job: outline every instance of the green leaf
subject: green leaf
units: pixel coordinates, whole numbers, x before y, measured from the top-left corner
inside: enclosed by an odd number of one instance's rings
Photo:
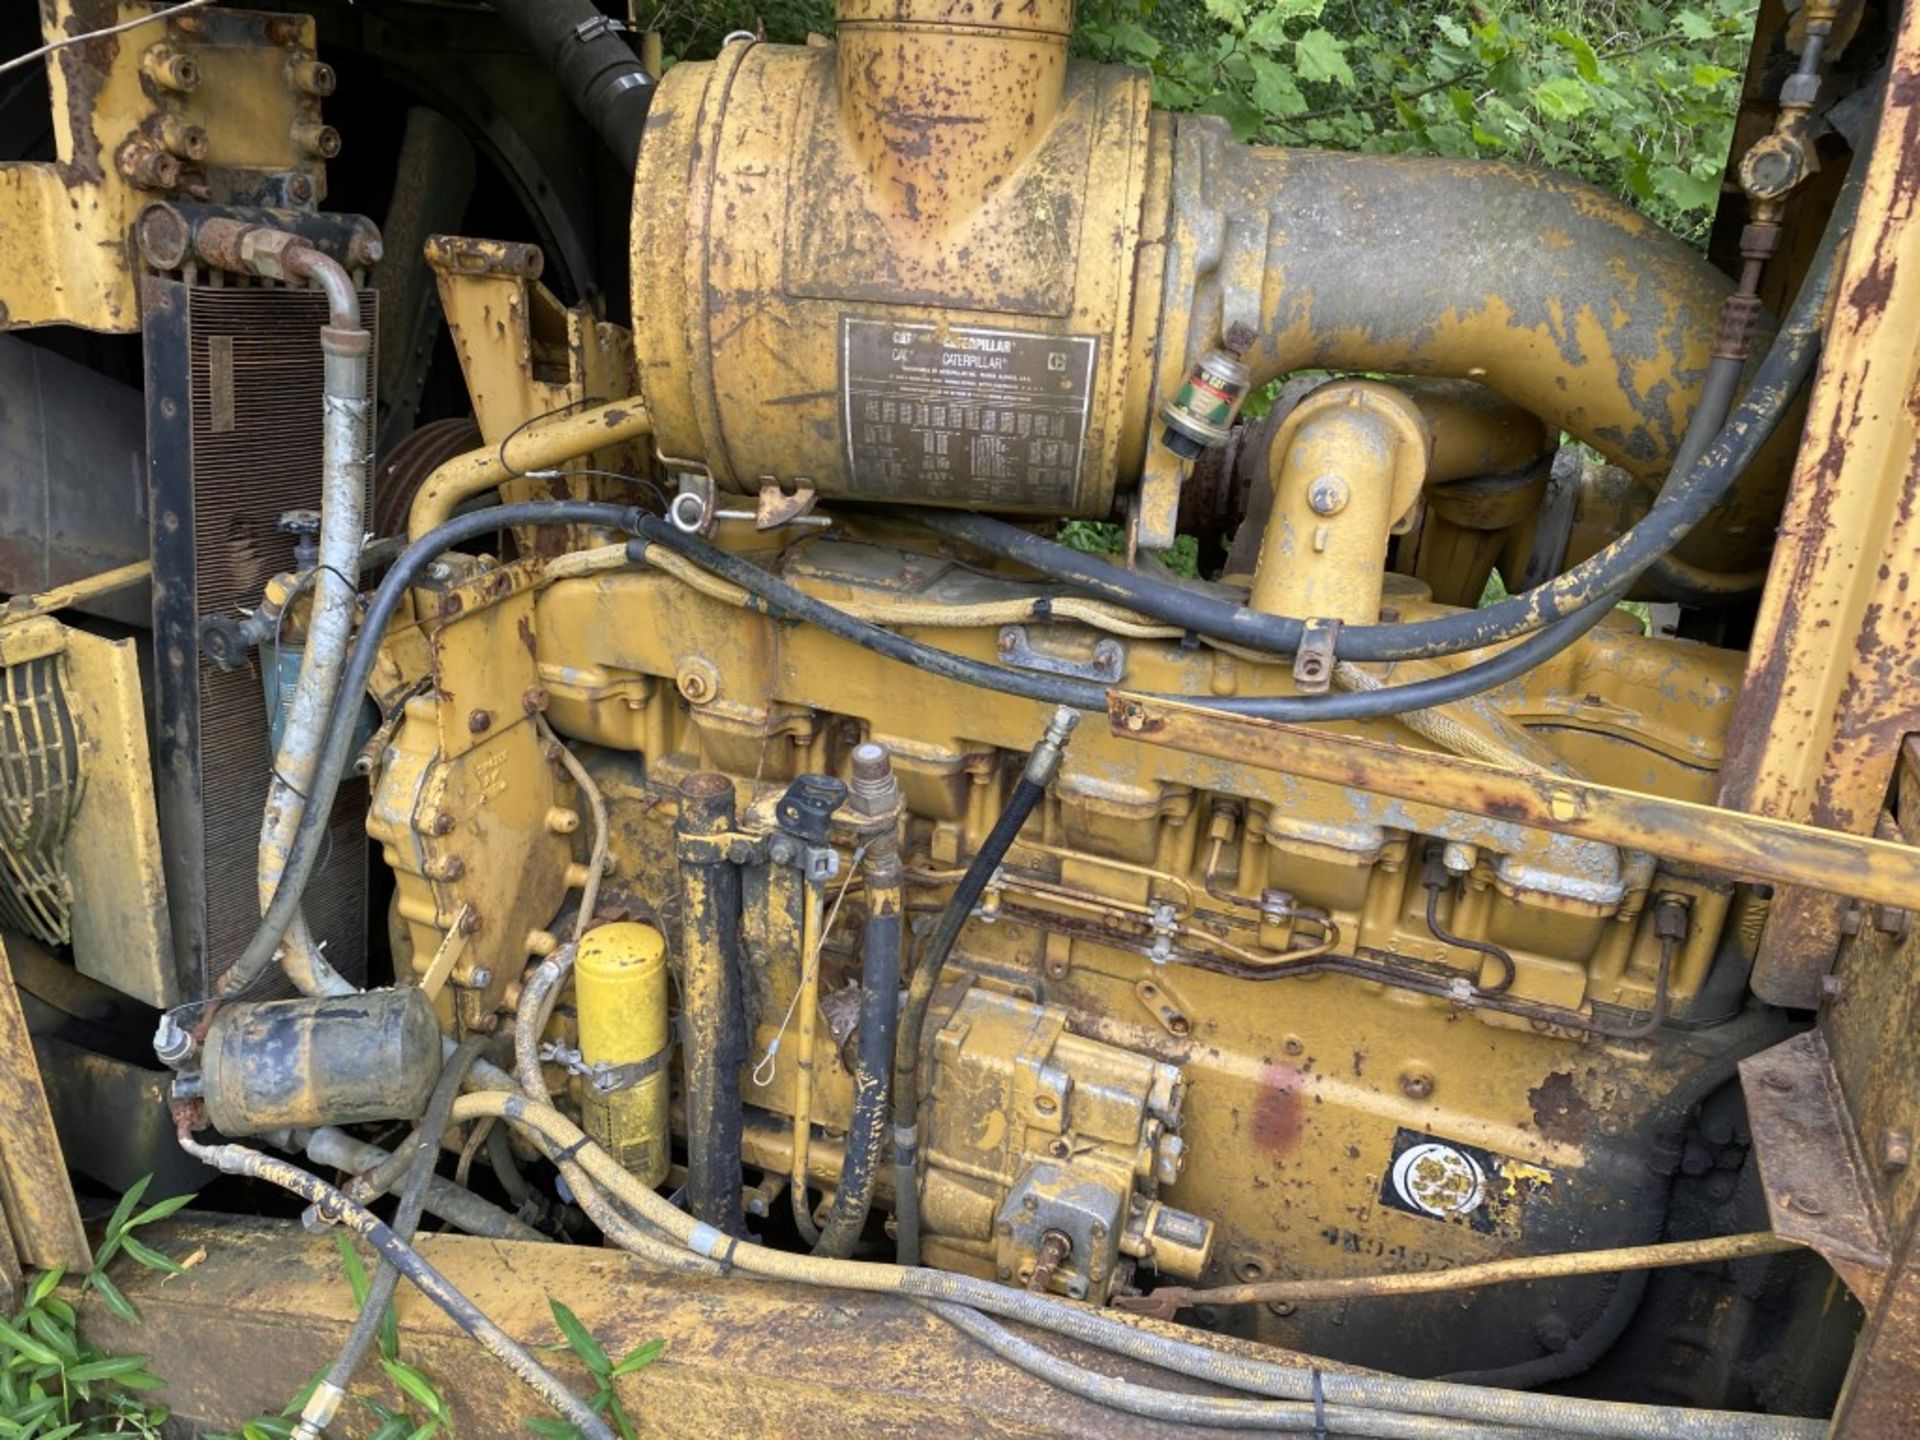
[[[25,1312],[27,1326],[39,1340],[55,1351],[66,1361],[77,1361],[80,1357],[80,1349],[72,1328],[56,1319],[44,1310],[35,1309]]]
[[[40,1305],[60,1282],[65,1272],[65,1265],[56,1265],[51,1269],[40,1273],[35,1279],[26,1297],[24,1308],[31,1309]]]
[[[350,1237],[344,1232],[335,1235],[336,1244],[355,1304],[359,1306],[365,1306],[370,1290],[370,1283],[363,1263]]]
[[[569,1346],[593,1374],[604,1377],[611,1372],[611,1361],[603,1348],[591,1333],[570,1309],[561,1302],[550,1297],[549,1303],[557,1323]]]
[[[1345,57],[1346,43],[1325,29],[1314,28],[1301,35],[1295,45],[1295,65],[1301,79],[1310,82],[1329,82],[1348,88],[1354,87],[1355,77]]]
[[[1142,61],[1151,61],[1160,55],[1162,47],[1159,39],[1141,25],[1131,21],[1123,21],[1111,27],[1107,32],[1110,41],[1119,52]]]
[[[407,1436],[407,1440],[429,1440],[441,1427],[442,1422],[437,1419],[430,1419],[417,1427]]]
[[[127,1223],[153,1179],[150,1173],[138,1180],[123,1194],[104,1230],[110,1241],[118,1236],[126,1227]]]
[[[1591,44],[1583,37],[1563,27],[1549,31],[1549,38],[1573,55],[1579,76],[1590,83],[1597,83],[1601,78],[1598,58]]]
[[[148,1356],[124,1356],[97,1359],[75,1365],[65,1371],[65,1378],[71,1383],[78,1383],[112,1379],[143,1371],[148,1361]]]
[[[545,1416],[527,1417],[523,1422],[526,1428],[546,1440],[581,1440],[580,1433],[575,1426],[563,1420]]]
[[[247,1422],[242,1427],[243,1440],[290,1440],[294,1427],[293,1422],[283,1417],[273,1417],[261,1416]]]
[[[114,1313],[130,1323],[138,1323],[140,1316],[135,1306],[101,1270],[96,1269],[86,1277],[85,1285],[94,1290]]]
[[[115,1383],[126,1389],[138,1391],[162,1388],[165,1383],[161,1378],[146,1370],[142,1369],[118,1376]]]
[[[1650,179],[1655,192],[1681,210],[1707,210],[1717,202],[1720,188],[1717,178],[1710,179],[1697,177],[1674,165],[1662,165],[1652,168]]]
[[[61,1361],[61,1356],[51,1348],[4,1320],[0,1320],[0,1342],[36,1364],[57,1367]]]
[[[1728,67],[1710,64],[1696,63],[1691,68],[1691,83],[1698,89],[1712,89],[1735,77],[1739,73]]]
[[[404,1362],[394,1359],[383,1358],[382,1366],[397,1388],[437,1419],[445,1419],[445,1402],[431,1380],[422,1372]]]
[[[397,1360],[399,1353],[399,1339],[397,1311],[393,1304],[389,1303],[382,1315],[377,1332],[377,1347],[384,1360]]]
[[[195,1196],[193,1192],[183,1194],[165,1199],[142,1211],[130,1221],[127,1228],[130,1229],[159,1221],[169,1217],[191,1203]]]
[[[1243,0],[1205,0],[1206,11],[1213,19],[1237,32],[1243,31],[1246,23],[1246,8]]]
[[[1544,81],[1533,91],[1534,104],[1547,119],[1566,120],[1585,113],[1592,108],[1592,97],[1584,83],[1573,76],[1560,76]]]
[[[184,1267],[170,1257],[156,1250],[129,1234],[123,1238],[124,1249],[128,1256],[144,1267],[170,1274],[184,1273]]]
[[[654,1363],[663,1351],[666,1343],[664,1339],[655,1339],[637,1347],[626,1355],[611,1371],[611,1375],[616,1378],[632,1374]]]
[[[1679,11],[1674,18],[1674,22],[1682,35],[1693,40],[1706,40],[1714,38],[1717,32],[1716,27],[1711,19],[1700,11],[1688,9]]]
[[[46,1297],[40,1304],[40,1308],[68,1326],[74,1326],[76,1319],[76,1314],[72,1305],[58,1295]]]
[[[316,1371],[306,1384],[292,1397],[280,1413],[282,1417],[293,1417],[298,1415],[305,1407],[328,1373],[329,1366]]]
[[[1253,103],[1268,115],[1282,118],[1303,113],[1308,107],[1287,67],[1263,56],[1255,56],[1252,60],[1255,78],[1251,92]]]
[[[412,1423],[407,1416],[395,1416],[386,1421],[370,1436],[368,1440],[404,1440],[412,1428]]]

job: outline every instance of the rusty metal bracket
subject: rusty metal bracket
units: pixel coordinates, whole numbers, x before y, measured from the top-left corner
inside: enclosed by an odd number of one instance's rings
[[[1051,653],[1034,647],[1026,626],[1008,625],[1000,629],[996,646],[1002,662],[1012,667],[1040,673],[1063,675],[1111,685],[1123,678],[1125,666],[1125,649],[1116,639],[1102,638],[1094,644],[1090,658],[1084,660]]]
[[[1306,620],[1292,670],[1293,679],[1302,694],[1323,694],[1329,689],[1335,665],[1335,651],[1341,624],[1339,619],[1314,619]]]
[[[1493,820],[1646,852],[1755,881],[1804,886],[1879,904],[1910,905],[1920,890],[1920,848],[1541,772],[1523,773],[1460,757],[1408,749],[1313,727],[1281,724],[1115,689],[1107,698],[1114,735]]]
[[[1889,1242],[1852,1119],[1835,1075],[1824,1036],[1814,1029],[1739,1062],[1742,1084],[1773,1232],[1798,1241],[1822,1255],[1864,1305],[1875,1305],[1891,1260]]]

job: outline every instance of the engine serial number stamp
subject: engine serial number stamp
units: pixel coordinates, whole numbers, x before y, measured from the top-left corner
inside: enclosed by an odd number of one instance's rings
[[[1077,502],[1097,358],[1098,339],[995,329],[891,322],[849,316],[842,319],[841,399],[850,488],[858,496],[1069,511]]]

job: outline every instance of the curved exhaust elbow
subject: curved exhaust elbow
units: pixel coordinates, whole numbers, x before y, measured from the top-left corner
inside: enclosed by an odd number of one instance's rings
[[[1490,162],[1249,147],[1235,144],[1221,121],[1182,119],[1177,142],[1158,366],[1163,394],[1190,354],[1237,321],[1253,325],[1260,338],[1246,357],[1257,383],[1301,370],[1320,368],[1462,378],[1483,384],[1590,445],[1634,475],[1658,484],[1673,459],[1708,372],[1721,304],[1733,283],[1678,239],[1595,187],[1552,172]],[[1780,493],[1785,450],[1749,473],[1741,490]],[[1754,504],[1736,491],[1723,508],[1751,511]]]

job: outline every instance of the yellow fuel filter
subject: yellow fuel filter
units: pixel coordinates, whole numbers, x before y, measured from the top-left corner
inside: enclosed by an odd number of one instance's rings
[[[668,1050],[668,985],[664,938],[656,929],[643,923],[602,924],[580,940],[574,968],[579,1047],[588,1071],[582,1081],[583,1128],[631,1173],[651,1187],[665,1179],[670,1164]]]

